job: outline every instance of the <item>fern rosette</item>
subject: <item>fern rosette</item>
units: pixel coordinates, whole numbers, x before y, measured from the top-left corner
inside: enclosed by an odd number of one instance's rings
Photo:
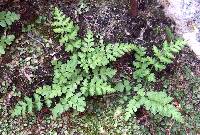
[[[153,71],[160,71],[165,69],[166,65],[173,62],[174,54],[180,51],[184,46],[185,42],[179,39],[170,43],[164,42],[162,50],[155,46],[153,46],[153,56],[146,56],[146,48],[132,44],[124,43],[106,44],[101,41],[95,42],[93,32],[89,30],[86,33],[84,38],[79,37],[78,33],[79,29],[70,18],[65,16],[64,13],[57,8],[55,8],[53,14],[53,24],[52,22],[53,31],[58,34],[60,43],[64,45],[65,51],[72,55],[66,63],[56,60],[51,62],[54,67],[54,77],[51,85],[45,85],[37,89],[33,97],[34,98],[26,97],[25,96],[24,101],[20,101],[15,107],[12,114],[13,116],[24,115],[27,113],[31,113],[35,110],[41,110],[44,105],[51,109],[54,118],[59,117],[63,112],[67,111],[71,108],[80,112],[83,112],[86,108],[86,101],[88,96],[99,96],[116,92],[121,92],[125,91],[129,93],[129,95],[133,93],[132,88],[132,83],[125,79],[118,83],[112,88],[113,84],[110,80],[116,75],[116,70],[111,68],[109,63],[124,55],[125,53],[134,52],[135,60],[133,63],[134,68],[133,79],[135,79],[135,85],[134,90],[135,94],[129,102],[126,109],[125,118],[127,120],[142,106],[154,114],[159,114],[163,116],[170,117],[180,122],[184,121],[181,114],[171,103],[173,99],[164,92],[158,92],[147,89],[147,82],[155,82],[156,78]]]
[[[88,30],[83,40],[78,36],[78,32],[79,28],[73,22],[70,18],[65,16],[58,8],[55,8],[53,15],[53,31],[59,35],[59,42],[65,46],[65,51],[69,52],[72,55],[69,60],[65,63],[58,61],[53,61],[54,70],[53,85],[46,85],[37,89],[35,95],[44,99],[40,102],[42,105],[51,108],[53,116],[56,117],[60,116],[63,112],[68,110],[68,109],[72,108],[80,112],[84,111],[86,107],[86,97],[91,96],[96,96],[114,93],[114,92],[119,91],[112,87],[110,79],[111,80],[117,71],[109,67],[109,63],[115,60],[123,55],[128,52],[131,52],[136,46],[132,44],[119,43],[113,44],[106,44],[94,41],[94,36],[92,32]],[[35,103],[33,102],[28,102],[32,104],[31,106],[26,105],[28,104],[27,99],[31,99],[28,97],[26,97],[24,102],[20,101],[16,106],[13,115],[19,115],[24,114],[25,111],[29,112],[33,111]],[[58,101],[54,100],[59,97]],[[15,111],[19,109],[19,112]]]

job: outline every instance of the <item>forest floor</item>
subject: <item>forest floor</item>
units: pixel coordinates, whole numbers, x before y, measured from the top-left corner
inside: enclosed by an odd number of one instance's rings
[[[175,23],[169,18],[165,17],[162,6],[153,1],[139,3],[139,12],[137,18],[130,15],[130,3],[126,0],[116,1],[118,0],[83,0],[79,1],[69,0],[40,0],[30,1],[31,2],[24,1],[17,1],[10,3],[0,5],[3,10],[15,12],[21,15],[20,20],[15,23],[7,33],[11,33],[15,35],[16,39],[14,43],[6,49],[6,54],[0,57],[0,134],[5,135],[20,134],[18,135],[36,134],[40,135],[45,134],[59,135],[68,134],[85,134],[89,135],[104,134],[111,134],[115,135],[120,134],[136,135],[149,134],[178,134],[182,135],[187,134],[195,135],[200,133],[200,62],[189,48],[185,47],[176,57],[173,63],[168,66],[165,70],[157,74],[157,81],[154,89],[165,89],[167,93],[175,99],[174,104],[179,108],[183,115],[185,120],[183,124],[178,123],[170,119],[152,115],[142,108],[137,111],[136,115],[127,122],[123,120],[122,112],[124,105],[123,95],[119,94],[114,94],[98,97],[93,97],[88,100],[88,109],[83,113],[76,113],[69,111],[63,114],[62,117],[55,120],[49,117],[50,113],[48,109],[44,108],[34,116],[29,116],[17,118],[11,118],[9,111],[23,96],[30,96],[34,93],[35,89],[45,84],[51,84],[53,76],[53,68],[50,61],[56,58],[60,60],[65,61],[69,58],[69,54],[66,53],[61,45],[55,39],[56,35],[53,32],[50,26],[52,21],[51,16],[51,12],[53,7],[57,6],[76,23],[80,26],[79,36],[83,36],[88,28],[92,30],[97,38],[101,38],[106,42],[110,43],[121,42],[139,44],[148,48],[150,54],[152,45],[161,45],[163,41],[170,40],[168,30],[170,29],[174,34]],[[129,64],[133,56],[130,54],[124,56],[113,63],[114,68],[128,72]],[[1,34],[4,29],[0,29]]]

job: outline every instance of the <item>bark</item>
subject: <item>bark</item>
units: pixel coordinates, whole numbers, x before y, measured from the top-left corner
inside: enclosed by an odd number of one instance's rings
[[[138,14],[138,7],[137,0],[130,0],[130,2],[131,6],[130,4],[131,10],[131,15],[133,16],[137,16]]]

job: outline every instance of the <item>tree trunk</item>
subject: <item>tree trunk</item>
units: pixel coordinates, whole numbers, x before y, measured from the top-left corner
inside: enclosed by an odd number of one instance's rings
[[[133,16],[137,16],[138,12],[138,7],[137,0],[130,0],[131,7],[130,5],[131,9],[131,15]]]

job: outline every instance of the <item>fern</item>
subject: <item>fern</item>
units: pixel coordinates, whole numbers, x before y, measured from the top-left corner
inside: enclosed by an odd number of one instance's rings
[[[93,35],[91,31],[88,31],[86,35],[86,38],[84,38],[83,45],[80,49],[82,50],[79,53],[78,51],[78,55],[80,59],[80,65],[87,73],[89,70],[90,69],[94,69],[99,66],[104,66],[108,64],[109,64],[110,61],[115,61],[116,59],[117,58],[123,55],[127,52],[129,52],[135,48],[136,47],[132,44],[122,44],[124,43],[118,44],[110,44],[106,45],[98,43],[101,45],[96,45],[94,44],[94,40]],[[98,47],[95,47],[96,46]]]
[[[18,104],[17,104],[12,112],[12,116],[15,117],[13,116],[26,115],[26,113],[32,113],[33,111],[33,109],[40,110],[41,110],[42,106],[41,100],[41,96],[37,95],[39,94],[34,94],[34,102],[32,98],[26,97],[25,96],[24,101],[19,101]]]
[[[65,17],[64,13],[57,8],[55,8],[53,15],[54,20],[52,24],[54,32],[59,35],[59,42],[65,46],[65,50],[70,53],[73,54],[70,58],[65,64],[60,61],[52,61],[52,65],[54,66],[54,75],[52,85],[45,85],[37,89],[36,90],[36,95],[43,98],[43,101],[39,102],[44,106],[49,107],[52,111],[53,117],[57,117],[61,115],[64,111],[68,111],[69,107],[81,112],[85,110],[86,106],[86,97],[91,96],[95,96],[109,94],[118,91],[112,87],[111,79],[117,71],[107,66],[111,61],[115,61],[119,57],[120,57],[126,53],[132,51],[135,47],[135,45],[131,44],[118,43],[114,44],[105,44],[102,42],[95,42],[93,33],[91,31],[87,31],[86,36],[82,39],[78,37],[78,27],[69,18]],[[34,108],[34,102],[32,107],[27,105],[26,99],[31,99],[26,97],[22,106],[21,101],[16,105],[14,111],[13,116],[16,116],[33,111],[35,111],[27,108]],[[56,100],[55,103],[55,98],[60,100]],[[20,110],[23,108],[23,111]]]
[[[137,93],[137,95],[132,98],[129,102],[127,106],[125,116],[125,120],[128,120],[131,116],[131,115],[137,111],[137,109],[143,106],[148,110],[155,115],[158,113],[159,114],[163,116],[170,117],[171,117],[179,122],[183,122],[183,119],[180,112],[177,109],[177,108],[170,104],[172,102],[173,98],[169,97],[165,92],[159,92],[151,91],[145,92],[145,89],[140,86],[142,85],[139,85],[134,88]]]
[[[19,18],[21,17],[13,12],[7,11],[9,12],[1,11],[0,14],[0,26],[3,27],[7,27],[11,25],[13,25],[11,24],[17,20],[19,20]],[[1,36],[0,43],[0,56],[3,54],[5,54],[5,50],[6,46],[11,44],[14,40],[15,36],[13,35],[3,35],[5,36]]]
[[[6,46],[11,44],[14,40],[15,36],[13,35],[8,35],[6,36],[2,36],[0,42],[0,56],[3,54],[5,54],[5,50]]]
[[[128,93],[131,92],[132,88],[132,87],[131,83],[127,80],[123,79],[125,80],[121,80],[123,81],[117,83],[115,87],[116,90],[120,92],[124,92],[124,91]]]
[[[51,62],[54,67],[54,77],[51,85],[45,85],[37,89],[33,98],[26,97],[16,105],[13,111],[13,116],[25,115],[27,113],[31,113],[41,109],[44,105],[50,108],[54,118],[59,117],[63,112],[72,108],[80,112],[84,111],[86,107],[86,98],[89,96],[96,96],[108,94],[116,92],[131,92],[132,88],[132,84],[127,80],[120,82],[113,88],[111,80],[117,71],[109,67],[109,63],[115,60],[125,54],[134,50],[135,52],[135,60],[134,64],[135,70],[133,74],[134,79],[136,79],[137,87],[133,87],[136,94],[129,102],[126,109],[126,120],[130,118],[133,113],[136,112],[139,107],[143,106],[154,114],[160,113],[163,116],[171,117],[176,120],[182,122],[182,116],[174,106],[170,104],[172,102],[172,98],[167,96],[165,92],[160,92],[148,91],[147,86],[144,87],[137,82],[155,82],[156,80],[153,70],[160,71],[165,68],[167,64],[171,63],[175,53],[181,50],[184,44],[183,40],[177,40],[169,44],[165,42],[162,49],[158,49],[157,47],[153,46],[154,57],[146,56],[146,48],[125,43],[106,44],[100,41],[99,42],[95,42],[93,33],[88,30],[84,38],[80,38],[78,35],[79,28],[73,22],[70,18],[65,16],[58,8],[55,8],[53,15],[53,21],[52,25],[54,32],[59,35],[59,42],[65,46],[65,50],[71,54],[72,54],[66,63],[57,60]]]
[[[13,12],[7,11],[9,12],[3,11],[1,11],[0,14],[0,26],[3,27],[7,27],[11,25],[12,25],[12,23],[20,19],[20,15],[17,14]]]
[[[183,119],[180,112],[174,106],[169,103],[172,102],[173,98],[169,97],[165,92],[162,92],[148,91],[148,82],[155,82],[156,80],[155,74],[153,73],[153,69],[155,69],[155,71],[160,71],[166,68],[166,65],[172,63],[174,58],[174,53],[177,53],[184,47],[185,43],[182,39],[178,39],[174,42],[168,43],[165,41],[163,45],[162,49],[158,49],[155,45],[153,48],[154,57],[152,57],[146,56],[146,48],[140,46],[135,48],[135,60],[133,64],[135,68],[135,72],[133,74],[133,78],[137,80],[136,81],[137,86],[133,88],[136,93],[137,93],[129,102],[126,109],[125,119],[128,120],[131,116],[131,115],[137,111],[137,109],[143,106],[148,110],[154,114],[154,115],[158,113],[163,116],[170,117],[182,123]],[[144,87],[139,83],[143,82],[145,86]]]
[[[117,58],[121,56],[127,52],[129,52],[135,48],[136,47],[132,44],[122,44],[124,43],[118,44],[109,44],[107,45],[99,43],[95,43],[93,34],[91,31],[87,31],[85,38],[84,37],[82,41],[78,36],[78,30],[79,30],[78,26],[74,25],[73,21],[71,21],[69,17],[65,17],[64,13],[62,12],[57,8],[55,8],[54,15],[54,20],[55,20],[52,25],[54,28],[54,32],[60,34],[60,43],[64,44],[65,46],[65,50],[68,52],[77,53],[79,58],[80,58],[79,63],[82,68],[87,72],[89,72],[89,69],[94,69],[98,66],[103,66],[107,65],[110,61],[115,61],[116,59]]]
[[[61,99],[60,103],[56,104],[56,106],[52,109],[53,117],[55,118],[59,116],[65,111],[66,111],[70,108],[72,108],[80,112],[83,112],[84,111],[86,106],[85,97],[83,97],[81,93],[73,94],[71,92],[71,96],[68,92],[65,97]]]
[[[63,12],[62,12],[56,7],[54,11],[53,16],[54,22],[53,20],[52,26],[54,27],[53,31],[56,33],[60,34],[60,38],[59,42],[65,45],[65,51],[70,52],[74,52],[76,48],[80,48],[81,42],[81,41],[77,36],[79,28],[78,26],[74,25],[73,21],[68,17],[65,16]]]
[[[159,49],[155,46],[153,46],[154,57],[152,57],[146,56],[146,48],[140,46],[135,48],[135,59],[136,59],[133,64],[135,68],[135,71],[133,75],[134,79],[135,79],[139,82],[140,82],[144,79],[148,81],[149,82],[155,82],[156,80],[155,75],[152,71],[154,68],[156,71],[160,71],[166,68],[166,65],[172,63],[174,58],[174,53],[177,53],[185,46],[186,42],[180,39],[175,40],[177,41],[172,42],[169,44],[165,41],[163,44],[163,48],[161,49]]]
[[[174,54],[172,53],[177,53],[185,46],[186,42],[184,40],[178,39],[174,42],[171,42],[169,45],[166,40],[163,44],[163,48],[161,49],[159,49],[155,46],[153,46],[153,48],[154,56],[155,56],[157,60],[155,64],[154,62],[154,66],[156,71],[160,71],[164,69],[166,66],[166,64],[169,64],[173,62],[172,60],[174,59]]]

